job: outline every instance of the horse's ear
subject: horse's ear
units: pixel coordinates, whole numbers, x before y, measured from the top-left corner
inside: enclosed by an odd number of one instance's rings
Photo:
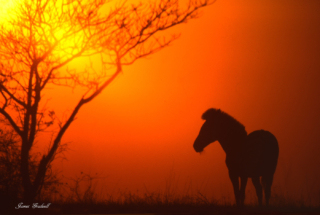
[[[216,115],[217,113],[221,113],[221,112],[220,108],[219,110],[212,108],[209,109],[205,112],[203,113],[202,118],[204,120],[213,119]]]

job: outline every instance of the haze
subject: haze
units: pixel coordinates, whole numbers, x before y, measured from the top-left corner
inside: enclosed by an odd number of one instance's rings
[[[269,130],[277,137],[280,149],[279,159],[272,190],[275,195],[283,195],[290,199],[298,200],[302,198],[312,204],[319,200],[320,186],[319,161],[320,102],[319,104],[320,58],[320,1],[257,1],[251,0],[241,1],[233,0],[225,1],[219,0],[211,6],[204,9],[201,17],[186,24],[172,29],[168,33],[181,33],[181,37],[169,47],[145,59],[139,60],[133,66],[124,67],[123,72],[98,98],[83,108],[63,138],[62,143],[68,143],[69,151],[65,153],[67,160],[55,160],[53,166],[65,176],[72,177],[83,172],[107,177],[97,183],[97,190],[105,195],[117,195],[119,191],[137,193],[162,192],[170,182],[175,193],[196,193],[200,192],[210,198],[214,198],[220,201],[233,202],[233,192],[224,161],[226,156],[220,145],[216,142],[207,147],[201,155],[195,152],[192,146],[203,122],[200,117],[204,111],[211,107],[219,108],[237,119],[245,126],[248,133],[258,129]],[[57,109],[56,113],[62,115],[70,112],[81,96],[69,89],[52,89],[47,92],[52,99],[48,103]],[[256,201],[252,183],[248,182],[247,201]]]

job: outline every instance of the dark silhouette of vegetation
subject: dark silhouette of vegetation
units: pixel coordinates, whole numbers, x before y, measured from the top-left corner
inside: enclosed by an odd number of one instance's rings
[[[106,0],[88,0],[84,1],[76,0],[23,0],[9,12],[10,16],[0,25],[0,114],[4,117],[6,125],[11,127],[14,131],[20,144],[19,169],[22,185],[24,202],[32,202],[40,194],[49,172],[50,166],[62,146],[61,139],[81,108],[95,98],[121,73],[123,65],[130,65],[138,59],[148,56],[162,49],[172,43],[179,36],[175,35],[169,38],[157,36],[157,33],[197,17],[199,9],[214,2],[210,0],[191,0],[183,7],[179,7],[178,0],[161,0],[153,2],[130,5],[125,2],[112,5]],[[53,109],[47,106],[47,100],[44,92],[50,87],[58,87],[60,86],[69,87],[74,89],[82,88],[85,92],[66,120],[60,120]],[[44,132],[51,132],[52,139],[46,143],[48,147],[48,152],[40,155],[35,169],[32,169],[31,158],[31,152],[38,135]],[[92,56],[100,56],[99,71],[92,64],[80,70],[68,69],[67,65],[76,59]]]
[[[9,207],[14,208],[14,205],[22,200],[23,193],[22,180],[20,172],[21,152],[21,144],[17,136],[14,131],[6,130],[0,130],[0,198],[1,204],[5,207]],[[51,166],[47,166],[47,172],[46,177],[42,186],[41,192],[39,196],[40,198],[44,198],[50,196],[55,193],[59,193],[58,189],[62,183],[58,179],[57,174],[53,172]],[[29,165],[30,177],[35,178],[38,167],[39,161],[38,154],[32,154],[29,158]]]
[[[99,178],[83,173],[71,180],[75,183],[67,185],[70,192],[65,193],[66,198],[53,200],[52,197],[40,200],[46,203],[51,203],[49,208],[41,210],[39,209],[21,209],[15,210],[11,208],[6,212],[18,212],[25,213],[25,212],[52,214],[113,214],[136,213],[147,213],[202,214],[280,214],[278,213],[294,214],[305,213],[316,214],[320,213],[320,207],[307,205],[305,201],[293,201],[278,195],[274,195],[272,201],[272,205],[268,207],[259,207],[256,205],[238,207],[230,204],[230,203],[208,198],[200,192],[193,194],[186,192],[183,194],[174,193],[175,187],[171,185],[165,187],[165,191],[153,192],[146,192],[142,194],[127,192],[121,192],[117,197],[111,196],[104,198],[97,197],[93,182]],[[79,183],[88,182],[86,187],[80,188]],[[172,181],[167,182],[172,184]]]
[[[0,213],[7,212],[7,213],[54,214],[106,214],[141,213],[175,213],[180,214],[182,213],[195,214],[275,214],[284,213],[289,214],[306,213],[315,214],[320,213],[320,209],[319,204],[311,206],[304,199],[298,200],[293,200],[276,193],[273,194],[272,203],[270,207],[258,207],[254,205],[239,207],[232,205],[223,198],[219,200],[209,198],[204,194],[199,191],[195,192],[190,192],[191,187],[185,186],[181,193],[178,190],[175,178],[169,176],[166,180],[164,190],[156,192],[151,192],[146,188],[145,192],[141,193],[133,193],[119,190],[118,194],[110,194],[106,197],[97,196],[98,188],[97,183],[104,178],[96,174],[94,176],[82,172],[74,178],[67,178],[68,182],[59,187],[57,195],[41,195],[38,199],[39,204],[50,205],[48,208],[42,209],[25,208],[15,209],[18,203],[6,201],[10,204],[5,205],[0,208]]]
[[[0,188],[1,202],[7,202],[7,200],[13,200],[17,199],[22,193],[21,176],[19,171],[20,163],[20,150],[13,132],[11,132],[0,130]]]
[[[245,197],[245,190],[248,178],[251,178],[257,193],[259,205],[262,205],[262,193],[264,188],[266,205],[268,205],[271,194],[271,187],[278,160],[279,150],[277,139],[270,132],[262,130],[255,131],[247,135],[247,133],[244,126],[232,117],[218,109],[212,109],[207,110],[202,116],[202,120],[206,120],[201,129],[198,136],[195,141],[193,146],[196,152],[202,152],[205,147],[215,141],[219,141],[226,154],[226,162],[229,172],[229,176],[234,188],[234,193],[237,205],[243,205]],[[239,184],[239,177],[241,181]]]

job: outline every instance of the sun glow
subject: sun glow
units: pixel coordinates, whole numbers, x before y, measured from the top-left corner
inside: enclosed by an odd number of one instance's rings
[[[0,11],[0,19],[1,21],[5,20],[10,16],[13,14],[11,13],[14,8],[18,5],[21,0],[0,0],[0,6],[1,4]]]

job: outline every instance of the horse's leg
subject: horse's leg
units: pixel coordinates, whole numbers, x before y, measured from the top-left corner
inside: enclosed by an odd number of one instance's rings
[[[252,177],[252,181],[254,186],[256,190],[257,198],[258,196],[258,200],[260,207],[262,204],[262,186],[260,182],[260,178],[258,177]]]
[[[262,178],[262,182],[264,186],[265,196],[266,201],[266,205],[268,206],[270,197],[271,195],[271,187],[273,180],[273,175],[269,175],[268,177],[264,176]]]
[[[229,174],[230,179],[233,185],[234,193],[237,206],[238,205],[240,205],[240,197],[239,193],[240,195],[239,186],[239,177],[234,175]]]
[[[240,194],[239,193],[240,197],[240,204],[243,205],[244,205],[245,195],[245,191],[247,183],[248,178],[246,177],[241,177],[241,181]]]

